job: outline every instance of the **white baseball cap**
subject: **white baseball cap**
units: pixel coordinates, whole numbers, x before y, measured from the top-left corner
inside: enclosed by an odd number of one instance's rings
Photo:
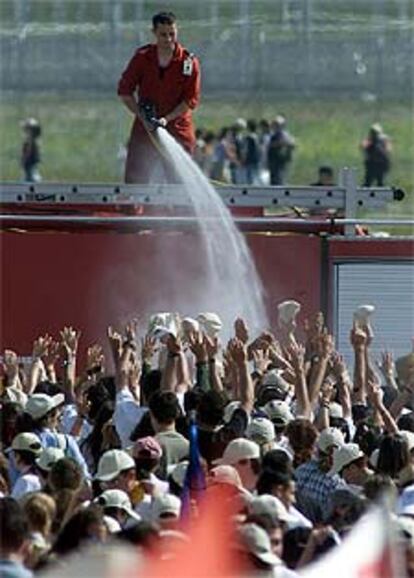
[[[32,394],[29,398],[24,409],[34,420],[38,420],[57,407],[64,404],[65,399],[64,394],[60,393],[53,396],[41,393],[36,394]]]
[[[406,441],[410,452],[414,449],[414,432],[409,431],[405,430],[403,430],[399,432],[402,438],[403,437]]]
[[[282,425],[287,425],[294,417],[289,407],[288,403],[281,400],[270,400],[263,408],[264,412],[267,414],[270,420],[278,422]]]
[[[335,402],[330,402],[329,411],[329,416],[332,418],[343,418],[343,410],[342,406],[339,403]]]
[[[98,468],[96,473],[94,479],[101,481],[110,481],[114,479],[123,471],[135,468],[135,463],[133,459],[129,454],[122,450],[117,449],[113,449],[105,452],[101,457],[98,463]]]
[[[246,548],[247,551],[266,564],[273,565],[281,564],[281,559],[272,552],[270,539],[266,531],[256,524],[243,524],[239,529],[239,533],[242,545]]]
[[[222,328],[223,324],[219,316],[215,313],[209,312],[201,313],[197,316],[197,320],[199,323],[203,331],[210,337],[216,337]]]
[[[65,457],[65,453],[64,453],[63,449],[55,447],[48,447],[44,448],[40,456],[36,461],[36,463],[41,469],[46,471],[50,471],[52,467],[56,462]]]
[[[338,448],[344,445],[344,437],[342,433],[338,428],[332,427],[328,427],[321,431],[318,438],[317,445],[320,451],[324,453],[328,452],[329,448],[334,447]]]
[[[332,475],[340,473],[342,469],[356,460],[364,456],[364,454],[361,450],[358,444],[354,443],[347,443],[338,448],[334,450],[333,457],[333,465],[329,473]]]
[[[122,510],[126,512],[128,516],[132,518],[137,521],[141,521],[141,517],[133,510],[131,501],[126,492],[118,489],[109,489],[104,492],[96,498],[95,498],[94,502],[100,505],[105,508],[117,508]]]
[[[366,324],[369,318],[375,310],[375,306],[366,304],[365,305],[361,305],[357,307],[354,313],[354,319],[358,321]]]
[[[221,459],[216,460],[212,463],[219,465],[221,464],[228,465],[236,465],[240,460],[256,459],[260,459],[260,448],[258,444],[250,440],[243,438],[238,438],[231,441],[226,448]]]
[[[246,437],[260,445],[262,444],[269,443],[275,440],[275,431],[274,426],[271,420],[267,418],[263,417],[256,417],[250,421],[246,431]]]
[[[156,496],[153,500],[152,507],[152,516],[155,521],[157,521],[161,518],[166,515],[170,515],[179,518],[181,511],[181,500],[176,496],[172,494],[167,493]]]
[[[228,424],[231,420],[235,411],[241,407],[241,401],[231,401],[225,406],[224,410],[223,421]]]
[[[34,433],[27,432],[25,433],[21,433],[14,437],[11,447],[12,447],[12,450],[19,451],[27,451],[39,456],[42,451],[42,447],[40,438]]]
[[[242,489],[242,484],[241,479],[238,472],[233,466],[227,465],[220,465],[211,469],[209,473],[210,477],[210,484],[226,484],[234,486],[237,488]]]
[[[262,382],[262,386],[272,386],[279,387],[283,392],[288,393],[292,387],[290,385],[282,376],[283,371],[276,369],[272,369],[267,372],[263,377]]]
[[[250,513],[254,515],[266,515],[270,516],[272,520],[277,520],[283,522],[287,522],[289,519],[288,511],[280,499],[275,496],[266,494],[253,498],[250,503],[249,506]]]
[[[286,324],[290,323],[291,321],[295,320],[296,316],[299,312],[301,308],[301,304],[296,301],[292,300],[286,300],[281,303],[277,306],[278,312],[278,317],[279,323]]]

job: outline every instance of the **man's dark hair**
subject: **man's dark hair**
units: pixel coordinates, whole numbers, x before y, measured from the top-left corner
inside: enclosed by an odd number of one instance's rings
[[[24,450],[13,450],[14,454],[20,458],[24,463],[27,466],[35,466],[36,460],[38,456],[34,453],[32,451]]]
[[[262,461],[262,469],[267,470],[282,472],[288,474],[293,474],[293,466],[292,461],[286,451],[279,449],[274,449],[269,451],[263,456]]]
[[[156,14],[155,14],[152,19],[153,29],[155,30],[156,29],[158,25],[162,25],[166,24],[169,25],[173,25],[176,21],[176,17],[174,13],[170,12],[160,12]]]
[[[256,485],[258,495],[262,495],[271,494],[274,486],[280,486],[287,487],[292,480],[292,475],[287,472],[266,469],[261,472]]]
[[[181,412],[177,397],[173,392],[159,392],[161,391],[155,393],[150,399],[149,406],[150,411],[155,419],[162,424],[171,424],[178,418]]]
[[[211,390],[202,394],[197,409],[197,421],[205,425],[212,426],[216,426],[221,423],[224,415],[224,409],[228,402],[227,395],[223,392],[218,392]]]
[[[333,177],[334,172],[332,167],[325,165],[321,166],[320,166],[318,170],[319,175],[324,175],[328,176]]]
[[[54,463],[50,471],[49,478],[52,488],[56,491],[63,489],[78,490],[82,484],[83,474],[81,469],[77,462],[76,462],[70,458],[63,458]]]
[[[12,553],[17,552],[22,545],[24,541],[28,536],[29,530],[28,523],[23,508],[16,500],[7,497],[0,499],[0,549],[3,556],[8,553]]]

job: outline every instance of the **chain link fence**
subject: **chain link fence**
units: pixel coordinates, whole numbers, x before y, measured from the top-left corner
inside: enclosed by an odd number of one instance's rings
[[[221,96],[229,92],[242,94],[244,98],[264,98],[275,93],[288,97],[307,97],[329,98],[341,95],[371,100],[386,99],[411,99],[413,94],[414,64],[414,10],[412,0],[208,0],[177,0],[167,4],[179,17],[180,41],[200,57],[203,74],[203,94],[208,97]],[[151,41],[150,25],[152,16],[159,8],[159,2],[136,0],[2,0],[0,7],[1,86],[3,91],[29,92],[34,91],[88,91],[106,94],[114,93],[120,73],[137,46]]]

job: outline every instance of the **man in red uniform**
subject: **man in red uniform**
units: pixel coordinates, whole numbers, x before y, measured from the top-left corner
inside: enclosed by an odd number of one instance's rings
[[[191,111],[197,106],[200,94],[200,72],[198,60],[177,42],[177,28],[174,13],[162,12],[155,15],[152,20],[155,43],[146,45],[138,49],[128,64],[122,75],[118,85],[118,94],[125,105],[135,116],[128,146],[125,174],[125,183],[149,183],[154,166],[162,160],[143,123],[139,103],[149,103],[154,106],[158,123],[166,128],[189,153],[193,152],[195,145],[195,137]]]

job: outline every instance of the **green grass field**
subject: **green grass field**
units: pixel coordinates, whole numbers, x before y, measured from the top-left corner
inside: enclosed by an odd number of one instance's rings
[[[307,184],[315,180],[317,167],[322,164],[330,164],[338,171],[343,165],[358,168],[358,177],[362,180],[362,158],[358,145],[373,122],[379,120],[393,141],[393,167],[388,179],[388,184],[402,187],[406,192],[405,201],[390,206],[385,212],[375,213],[375,216],[413,216],[414,164],[414,139],[411,103],[383,103],[380,112],[375,104],[358,101],[328,102],[309,100],[279,102],[276,97],[272,100],[263,98],[261,102],[243,99],[204,100],[195,115],[196,125],[214,130],[232,123],[238,116],[270,119],[278,112],[283,112],[289,120],[289,129],[296,138],[298,143],[289,180],[290,184]],[[117,156],[119,146],[127,140],[131,119],[116,97],[38,94],[32,93],[15,100],[4,95],[0,107],[0,179],[4,180],[20,180],[19,155],[22,136],[18,123],[26,116],[36,116],[43,126],[41,173],[45,181],[92,182],[112,182],[121,180],[123,166]]]

